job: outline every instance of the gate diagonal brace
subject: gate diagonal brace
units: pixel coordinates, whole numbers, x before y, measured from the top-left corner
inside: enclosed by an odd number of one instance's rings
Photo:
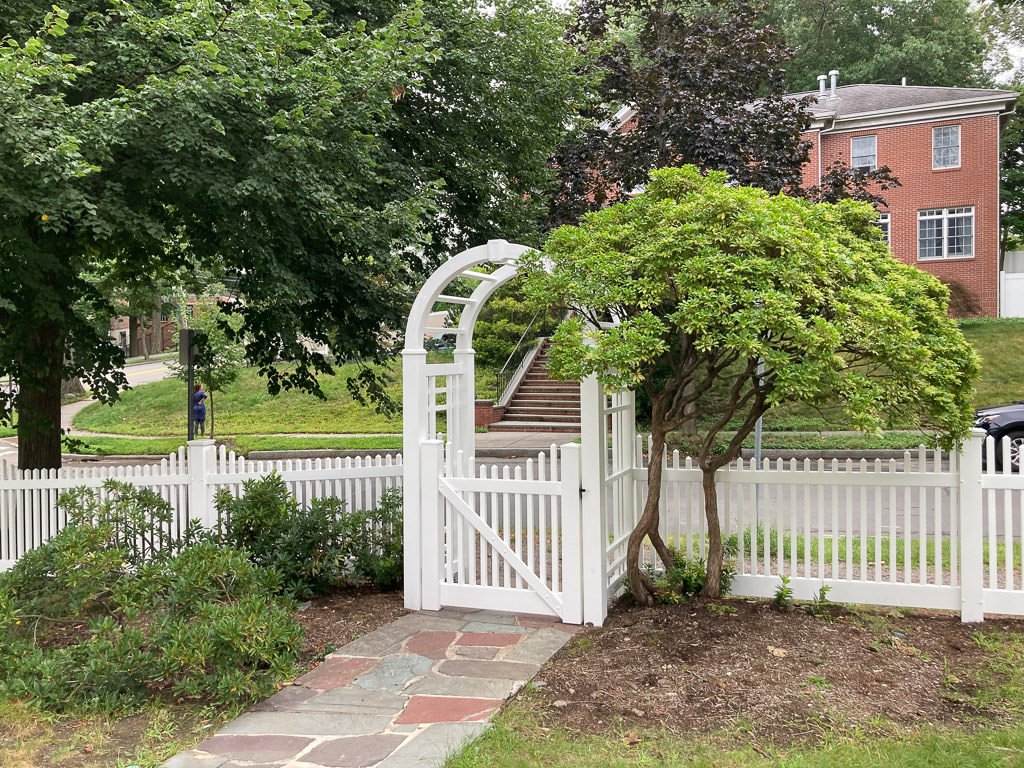
[[[549,606],[558,616],[562,615],[562,602],[508,546],[494,531],[482,521],[477,513],[445,479],[441,477],[439,485],[442,495],[449,501],[466,521],[479,533]]]

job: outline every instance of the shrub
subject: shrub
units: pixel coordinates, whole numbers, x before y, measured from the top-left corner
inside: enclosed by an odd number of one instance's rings
[[[355,512],[345,517],[344,549],[352,568],[352,577],[357,581],[370,583],[381,589],[395,589],[402,585],[404,563],[403,518],[402,493],[396,489],[388,489],[382,496],[379,507],[372,510]]]
[[[662,571],[657,570],[652,566],[647,567],[647,574],[654,584],[656,597],[663,603],[675,604],[700,593],[706,583],[707,575],[706,561],[701,558],[687,558],[681,550],[673,549],[674,561],[672,568]],[[720,573],[722,595],[727,594],[735,576],[735,569],[730,563],[725,562]],[[727,554],[733,554],[727,549]]]
[[[272,473],[263,478],[243,483],[244,494],[237,498],[225,490],[219,493],[215,501],[222,523],[224,543],[246,549],[256,564],[279,572],[284,591],[299,598],[321,593],[340,585],[370,583],[386,590],[401,584],[403,570],[402,505],[400,491],[386,490],[378,509],[347,512],[342,501],[332,498],[315,499],[305,511],[299,507],[279,475]]]
[[[349,569],[341,543],[347,528],[343,519],[343,501],[331,498],[314,500],[307,510],[301,510],[278,474],[272,473],[262,478],[243,483],[243,496],[236,497],[224,489],[216,495],[215,502],[223,527],[223,540],[228,546],[244,548],[257,565],[274,569],[280,573],[284,590],[298,598],[325,592],[348,579]]]
[[[245,551],[220,547],[212,537],[191,534],[160,549],[152,547],[154,529],[165,524],[163,503],[126,485],[105,486],[106,500],[81,488],[61,498],[71,523],[49,542],[25,555],[9,572],[0,574],[0,694],[21,698],[47,710],[115,713],[133,710],[159,695],[205,698],[225,707],[266,695],[291,672],[302,630],[290,614],[290,604],[275,595],[282,589],[280,573],[257,567]]]

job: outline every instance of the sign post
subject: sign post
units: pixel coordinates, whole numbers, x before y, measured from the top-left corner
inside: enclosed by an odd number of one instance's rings
[[[179,334],[179,364],[187,369],[187,440],[192,441],[195,437],[195,425],[194,420],[193,397],[195,374],[194,368],[197,349],[198,333],[192,329],[180,329]]]

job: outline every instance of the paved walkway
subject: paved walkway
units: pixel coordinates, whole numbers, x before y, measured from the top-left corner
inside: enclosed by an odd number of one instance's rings
[[[490,717],[579,629],[548,618],[446,608],[438,612],[420,612],[407,615],[352,642],[328,656],[322,664],[232,722],[206,741],[164,763],[163,768],[270,768],[435,768],[486,728]]]

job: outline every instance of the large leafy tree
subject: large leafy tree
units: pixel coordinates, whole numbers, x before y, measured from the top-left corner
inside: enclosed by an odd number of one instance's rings
[[[1000,193],[1002,205],[1000,224],[1000,255],[1002,260],[1007,250],[1024,243],[1024,117],[1019,108],[1017,112],[1009,116],[1001,137],[1001,174]]]
[[[604,75],[600,87],[605,123],[580,131],[576,141],[564,146],[557,157],[562,185],[552,213],[553,223],[574,223],[583,211],[595,210],[644,184],[651,169],[691,163],[706,169],[728,171],[734,180],[774,191],[797,186],[807,149],[800,136],[809,121],[802,102],[785,98],[784,67],[790,54],[779,32],[764,23],[765,5],[757,0],[712,0],[694,5],[661,0],[583,0],[572,35],[583,49],[603,51],[596,60]],[[629,107],[627,114],[610,114],[621,107]]]
[[[390,174],[412,188],[440,180],[443,185],[436,199],[437,213],[427,224],[431,237],[425,253],[436,259],[494,237],[534,244],[554,176],[549,160],[578,104],[588,101],[594,78],[578,65],[579,53],[564,37],[569,17],[547,0],[498,0],[481,5],[477,0],[432,0],[423,6],[424,17],[436,39],[431,60],[424,65],[421,83],[396,90],[395,120],[383,134],[390,150]],[[401,10],[405,0],[314,0],[332,22],[344,29],[359,20],[381,23]]]
[[[968,86],[985,84],[987,80],[983,67],[989,47],[987,36],[988,25],[981,5],[967,0],[898,0],[882,3],[872,0],[772,0],[772,19],[794,51],[794,58],[787,66],[787,83],[794,92],[816,90],[818,75],[838,68],[845,83],[900,83],[903,76],[912,85]]]
[[[331,370],[326,360],[309,349],[327,343],[338,357],[374,361],[391,346],[427,249],[441,250],[446,234],[436,226],[432,242],[424,224],[439,210],[453,239],[492,234],[510,205],[521,211],[525,195],[514,187],[501,199],[502,175],[490,186],[455,185],[435,168],[471,155],[472,129],[485,130],[491,111],[478,108],[463,130],[447,132],[443,120],[423,123],[419,141],[438,152],[427,163],[425,151],[404,150],[400,137],[415,134],[417,117],[400,118],[397,111],[439,85],[426,73],[438,61],[437,34],[424,24],[422,7],[411,3],[337,19],[321,17],[301,0],[76,0],[50,17],[42,0],[28,0],[0,21],[0,37],[10,40],[0,53],[0,348],[0,376],[10,374],[21,383],[19,430],[22,466],[56,466],[59,459],[59,379],[72,374],[82,376],[101,399],[111,399],[121,384],[119,353],[97,333],[95,319],[113,312],[107,296],[84,277],[102,260],[108,282],[216,264],[232,275],[242,300],[227,308],[242,317],[247,354],[267,376],[270,389],[299,386],[316,390],[315,374]],[[529,151],[503,169],[510,180],[543,178],[542,141],[554,144],[550,122],[531,145],[529,111],[521,124]],[[509,53],[495,44],[462,69],[476,71],[479,100],[504,86],[494,67]],[[455,95],[448,100],[425,98],[420,111],[450,113],[463,108]],[[477,194],[475,219],[456,204]],[[0,399],[0,419],[10,418],[13,402]],[[379,393],[369,368],[360,382]],[[554,81],[561,65],[552,64],[541,76]],[[540,56],[542,38],[533,36],[531,55]],[[507,109],[510,95],[493,98]],[[523,13],[537,29],[537,14]]]
[[[939,429],[950,442],[966,436],[972,422],[970,395],[978,370],[977,357],[947,314],[948,290],[934,277],[892,258],[875,225],[876,211],[863,202],[817,203],[730,184],[723,172],[702,173],[693,166],[654,171],[644,194],[587,216],[580,226],[559,227],[527,267],[530,293],[576,312],[556,331],[550,363],[555,375],[579,380],[594,373],[606,388],[641,388],[652,404],[647,501],[628,542],[628,575],[633,595],[641,604],[653,602],[652,585],[640,568],[640,549],[648,538],[667,567],[674,557],[658,533],[662,463],[668,434],[694,421],[693,454],[702,473],[709,546],[705,595],[718,596],[723,553],[714,473],[734,460],[759,418],[779,403],[841,404],[859,430],[877,430],[890,415]]]

